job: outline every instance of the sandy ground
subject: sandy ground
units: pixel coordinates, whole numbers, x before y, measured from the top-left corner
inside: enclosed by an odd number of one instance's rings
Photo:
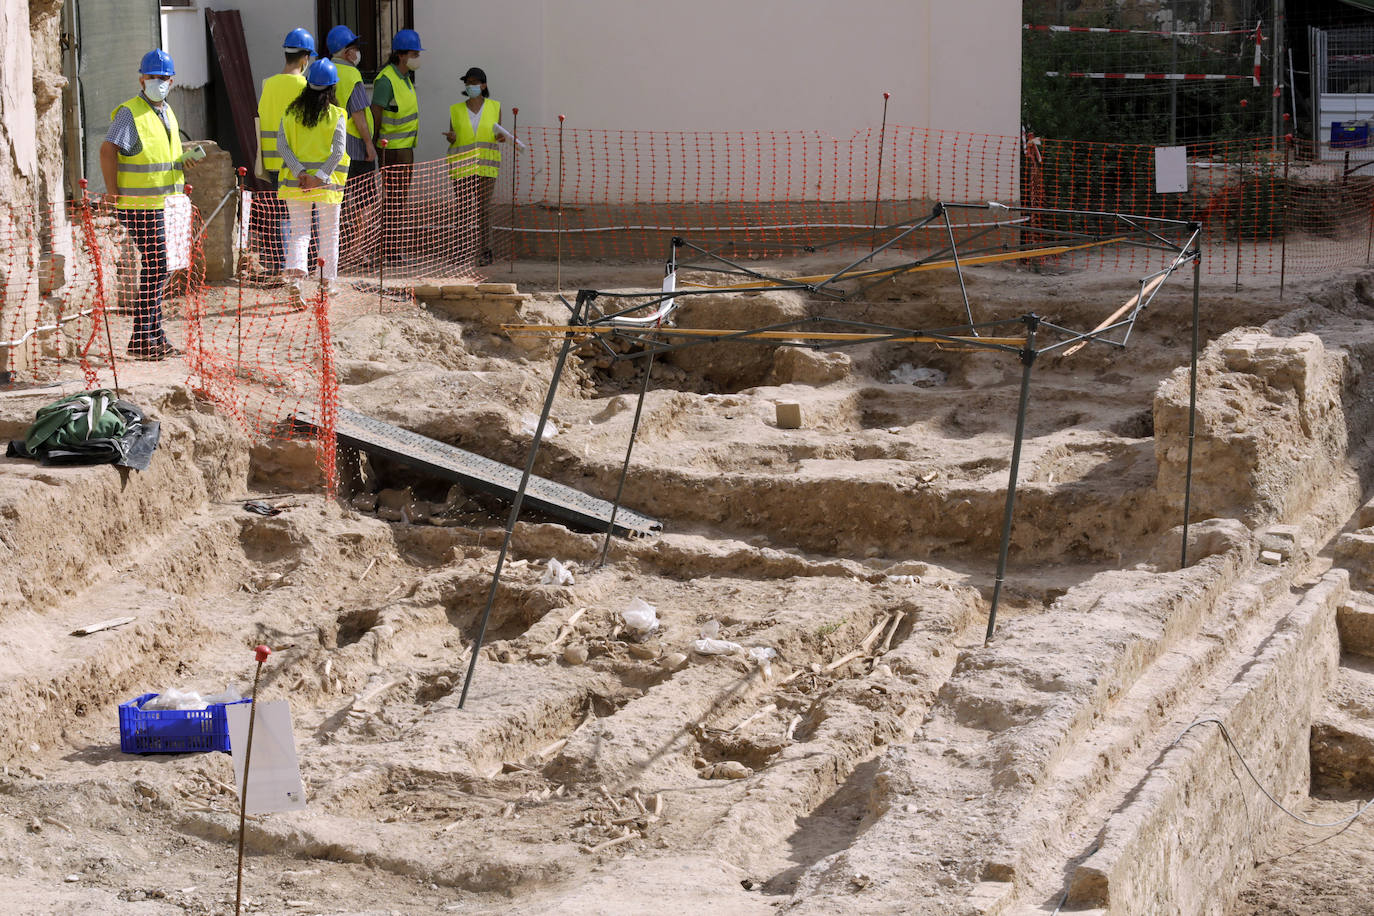
[[[232,908],[236,800],[226,754],[132,757],[119,754],[114,702],[171,686],[248,686],[254,643],[275,646],[260,696],[290,699],[310,805],[304,813],[256,818],[249,828],[248,911],[267,913],[591,912],[970,912],[989,867],[920,832],[938,826],[973,848],[1003,841],[977,803],[958,813],[902,789],[899,761],[926,753],[1000,774],[994,750],[972,745],[971,726],[1008,730],[1041,714],[1030,694],[971,696],[956,678],[980,648],[991,593],[1021,370],[1014,354],[945,352],[914,344],[880,344],[829,354],[738,345],[685,350],[656,364],[626,488],[625,504],[663,520],[660,538],[616,542],[600,567],[601,538],[533,516],[520,525],[467,705],[457,703],[501,535],[504,507],[380,460],[363,461],[339,504],[317,494],[310,449],[284,442],[257,447],[186,389],[184,365],[121,364],[121,384],[167,419],[159,463],[124,499],[98,497],[119,485],[99,470],[57,472],[0,460],[20,509],[77,480],[102,512],[128,518],[97,561],[58,577],[55,546],[31,573],[1,582],[7,671],[53,693],[50,720],[2,748],[0,886],[12,913],[221,913]],[[1151,561],[1179,517],[1157,488],[1152,402],[1159,384],[1187,360],[1192,277],[1175,277],[1121,351],[1100,347],[1037,364],[1002,622],[1053,618],[1060,597],[1096,576]],[[551,347],[511,341],[481,321],[451,321],[438,303],[381,300],[362,283],[339,294],[331,314],[344,405],[502,461],[522,463],[551,372]],[[577,351],[551,415],[559,432],[542,447],[537,472],[606,497],[614,492],[640,379],[638,367],[589,346]],[[1370,822],[1331,837],[1296,827],[1274,837],[1234,913],[1367,913]],[[924,329],[960,323],[965,307],[950,276],[888,283],[863,302],[821,306],[784,293],[693,301],[683,324],[756,325],[816,313]],[[1058,324],[1089,327],[1133,293],[1137,277],[1000,268],[970,274],[969,299],[979,321],[1036,313]],[[658,265],[522,263],[493,275],[529,293],[528,321],[559,320],[558,289],[656,286]],[[1272,283],[1205,278],[1202,342],[1277,318],[1320,295],[1326,284],[1291,285],[1282,304]],[[256,365],[304,366],[312,326],[253,291],[248,341]],[[0,395],[0,433],[17,436],[31,411],[79,382]],[[308,366],[286,379],[287,398],[245,399],[260,431],[313,392]],[[212,296],[209,337],[240,358],[236,291]],[[1023,901],[1056,900],[1064,862],[1050,855],[1027,866]],[[144,629],[101,633],[82,644],[80,671],[66,632],[91,617],[135,614]],[[777,652],[766,668],[746,654],[703,655],[691,647],[703,634]],[[636,598],[656,606],[660,626],[642,636],[621,615]],[[1330,820],[1353,806],[1318,794],[1300,805],[1307,816]],[[275,497],[285,512],[268,519],[241,510],[246,495]],[[778,429],[776,402],[800,402],[804,428]],[[1095,829],[1092,805],[1061,850],[1080,850]],[[572,565],[573,584],[541,584],[550,557]],[[24,520],[18,511],[3,516],[8,546],[24,548]],[[941,776],[947,798],[970,800],[984,791]],[[934,370],[925,386],[904,381],[914,369]]]

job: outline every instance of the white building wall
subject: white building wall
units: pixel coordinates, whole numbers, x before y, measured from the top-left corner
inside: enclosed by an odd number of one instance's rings
[[[1021,14],[1020,0],[752,0],[695,0],[690,5],[640,0],[509,0],[498,4],[416,2],[416,24],[427,50],[421,68],[422,152],[427,158],[442,154],[441,121],[468,66],[480,66],[489,74],[493,96],[520,109],[521,124],[553,126],[564,113],[567,127],[699,131],[815,128],[843,137],[881,121],[883,91],[891,92],[888,123],[1015,136],[1019,131]]]
[[[506,126],[518,106],[520,128],[556,127],[558,114],[566,115],[566,128],[654,131],[726,131],[815,130],[845,140],[864,129],[876,130],[882,118],[883,92],[891,92],[887,124],[1014,137],[1019,133],[1021,8],[1019,0],[698,0],[688,4],[646,0],[509,0],[497,3],[415,0],[416,26],[425,49],[418,78],[421,116],[417,161],[443,157],[448,107],[459,98],[462,74],[473,65],[487,71],[493,97],[502,101]],[[240,8],[256,86],[281,67],[281,39],[291,28],[315,25],[313,0],[201,0],[207,8]],[[892,188],[884,177],[885,195],[901,197],[908,193],[959,197],[978,188]],[[814,191],[829,196],[838,182],[830,166]],[[631,162],[624,167],[648,171],[649,163]]]

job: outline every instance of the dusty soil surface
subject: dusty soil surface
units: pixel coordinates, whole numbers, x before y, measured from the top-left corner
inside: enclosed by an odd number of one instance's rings
[[[656,362],[626,484],[625,504],[664,521],[659,538],[615,542],[601,567],[602,537],[534,516],[520,522],[467,704],[458,701],[501,538],[505,507],[384,461],[348,455],[351,489],[336,503],[318,494],[311,450],[295,443],[259,444],[187,387],[183,366],[126,366],[122,384],[164,420],[164,446],[145,475],[0,462],[0,619],[13,722],[0,731],[0,889],[19,913],[221,913],[232,908],[237,803],[228,755],[120,755],[114,704],[149,690],[249,684],[255,643],[275,647],[258,695],[290,700],[310,807],[303,813],[257,817],[248,826],[247,910],[266,913],[843,912],[1050,912],[1110,815],[1194,711],[1179,685],[1219,693],[1284,612],[1283,604],[1180,640],[1150,601],[1178,604],[1252,580],[1269,595],[1308,586],[1342,511],[1278,477],[1203,481],[1197,500],[1256,529],[1279,520],[1307,528],[1315,542],[1302,563],[1267,572],[1251,548],[1200,545],[1192,569],[1175,571],[1181,494],[1161,483],[1156,423],[1177,427],[1175,371],[1188,361],[1191,276],[1178,275],[1157,298],[1123,351],[1100,346],[1036,364],[1011,560],[999,616],[1008,641],[983,649],[1022,370],[1015,356],[886,343],[832,352],[712,344]],[[505,338],[492,321],[450,319],[439,302],[380,301],[363,284],[338,296],[332,317],[343,405],[507,463],[522,464],[552,371],[553,344]],[[577,350],[561,385],[536,472],[607,498],[615,492],[643,369],[590,344]],[[1297,828],[1274,836],[1233,912],[1366,913],[1369,822],[1329,839]],[[965,308],[952,276],[887,283],[864,302],[820,305],[786,293],[693,300],[683,325],[744,328],[815,313],[925,329],[961,323]],[[1373,334],[1365,294],[1353,278],[1278,291],[1205,278],[1202,344],[1287,319],[1281,333]],[[970,274],[969,296],[978,321],[1036,313],[1057,324],[1089,328],[1133,293],[1138,277],[998,268]],[[658,265],[517,264],[525,321],[562,321],[557,289],[655,287]],[[257,364],[308,352],[308,322],[255,292]],[[1309,428],[1273,385],[1243,392],[1223,382],[1205,391],[1215,440],[1227,410]],[[1165,647],[1112,708],[1096,678],[1152,638]],[[0,435],[10,437],[67,385],[0,395]],[[227,345],[236,290],[216,293],[212,337]],[[80,640],[66,634],[84,622],[127,614],[137,623]],[[621,615],[638,598],[656,607],[659,626],[641,635]],[[1295,800],[1315,820],[1348,815],[1352,801]],[[1361,469],[1354,444],[1321,440],[1330,465]],[[269,497],[285,510],[271,519],[242,511],[246,496]],[[778,401],[800,402],[802,429],[777,427]],[[739,644],[729,655],[701,654],[692,644],[707,635]],[[570,565],[573,583],[544,584],[549,559]],[[1237,655],[1218,662],[1208,645],[1235,643]],[[283,387],[308,398],[309,375]]]

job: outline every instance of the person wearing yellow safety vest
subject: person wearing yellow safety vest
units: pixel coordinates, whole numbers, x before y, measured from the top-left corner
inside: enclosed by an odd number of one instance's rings
[[[492,263],[491,236],[491,202],[501,162],[500,142],[505,144],[508,134],[500,125],[501,103],[489,97],[486,74],[481,68],[471,67],[464,76],[464,100],[451,105],[449,114],[450,129],[444,133],[449,143],[447,159],[460,209],[460,218],[472,218],[477,228],[476,236],[465,233],[460,248],[460,261],[470,263],[475,255],[478,266]]]
[[[384,171],[386,202],[383,232],[387,257],[396,262],[403,262],[401,222],[409,187],[419,126],[419,103],[414,81],[414,72],[419,68],[421,47],[418,33],[412,29],[401,29],[392,38],[392,50],[387,63],[377,75],[373,85],[372,113],[374,117],[374,142],[387,141],[381,148],[380,161]]]
[[[376,167],[377,154],[372,140],[373,120],[368,93],[358,66],[361,62],[360,39],[347,25],[339,24],[330,29],[326,36],[326,45],[340,77],[335,92],[337,103],[348,113],[347,132],[347,150],[350,161],[341,222],[341,250],[346,253],[350,251],[354,236],[361,220],[360,208],[370,204],[375,191],[374,183],[354,181],[357,176],[370,172]]]
[[[282,163],[277,147],[277,128],[287,107],[299,94],[305,85],[304,71],[315,51],[315,41],[310,32],[303,28],[295,28],[283,39],[284,65],[280,72],[264,79],[258,105],[258,139],[262,165],[262,176],[272,189],[276,187]],[[270,274],[277,274],[282,268],[284,239],[281,210],[274,207],[262,207],[259,213],[259,242],[263,269]]]
[[[129,355],[138,359],[158,360],[181,354],[166,339],[162,323],[162,295],[168,274],[164,208],[167,196],[183,192],[183,169],[196,163],[194,157],[183,154],[177,118],[165,100],[172,86],[175,69],[171,56],[159,48],[145,53],[139,67],[141,92],[111,112],[111,125],[100,148],[100,162],[106,190],[103,201],[115,207],[117,218],[130,234],[140,254],[139,287],[131,337],[126,348]]]
[[[337,277],[339,214],[350,161],[346,148],[346,111],[336,104],[335,91],[340,78],[333,61],[321,59],[313,63],[306,72],[306,86],[287,108],[279,124],[277,146],[283,160],[277,196],[286,203],[286,274],[293,298],[300,302],[300,280],[306,276],[313,216],[318,218],[319,229],[318,250],[324,261],[322,275],[327,281]]]

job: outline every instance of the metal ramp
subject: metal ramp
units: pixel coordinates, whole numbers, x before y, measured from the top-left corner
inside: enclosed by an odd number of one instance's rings
[[[488,494],[509,502],[514,499],[522,477],[522,470],[429,438],[351,410],[339,408],[335,435],[339,444],[393,460],[471,490]],[[613,504],[567,486],[531,475],[522,504],[552,516],[601,532],[607,531]],[[615,512],[615,534],[646,537],[662,530],[660,521],[622,507]]]

